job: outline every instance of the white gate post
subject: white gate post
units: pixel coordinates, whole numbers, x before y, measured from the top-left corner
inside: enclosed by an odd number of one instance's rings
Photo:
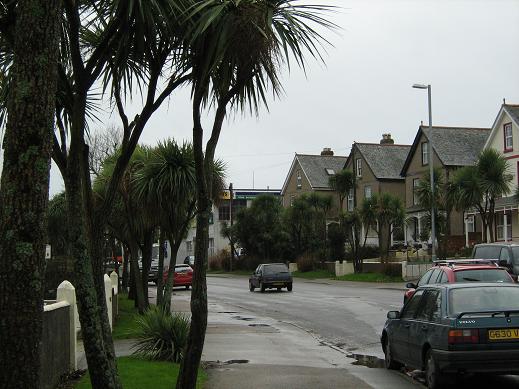
[[[109,276],[105,274],[104,276],[105,296],[108,315],[110,327],[112,330],[112,283]]]
[[[77,310],[75,288],[70,282],[65,280],[58,286],[57,291],[57,301],[65,301],[70,304],[69,325],[70,349],[70,355],[69,366],[71,371],[77,370],[76,351],[77,346],[76,327],[77,322],[76,322],[78,314]]]
[[[466,215],[464,219],[465,225],[465,247],[469,248],[469,239],[468,222],[468,215]]]

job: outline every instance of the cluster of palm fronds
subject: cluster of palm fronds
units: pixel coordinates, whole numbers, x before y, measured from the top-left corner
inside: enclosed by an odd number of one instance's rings
[[[182,313],[172,313],[158,307],[153,306],[137,319],[138,327],[136,334],[137,341],[133,347],[135,349],[134,354],[148,359],[157,360],[162,360],[176,362],[180,362],[183,357],[183,351],[187,342],[190,325],[190,320],[188,316]]]

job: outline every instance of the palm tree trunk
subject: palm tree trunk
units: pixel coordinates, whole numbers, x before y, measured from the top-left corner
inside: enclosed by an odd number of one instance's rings
[[[123,260],[122,273],[122,291],[128,294],[129,278],[129,273],[128,269],[129,259],[129,251],[126,246],[127,245],[123,244],[122,251]]]
[[[159,253],[158,268],[157,291],[157,297],[156,302],[157,306],[161,306],[164,297],[163,293],[164,285],[163,275],[164,271],[164,249],[165,235],[162,228],[160,231],[159,244]],[[172,264],[170,260],[170,266]],[[172,258],[174,257],[169,257]]]
[[[35,388],[40,386],[40,346],[43,324],[43,290],[45,267],[46,220],[47,214],[50,161],[57,76],[55,63],[58,53],[58,36],[60,0],[27,0],[17,2],[16,13],[17,20],[13,29],[14,43],[14,60],[10,73],[12,83],[8,98],[8,117],[3,147],[5,151],[1,181],[0,206],[0,343],[0,388]]]
[[[166,311],[170,311],[171,307],[172,290],[174,285],[174,279],[175,261],[182,241],[181,237],[175,237],[171,235],[169,238],[171,249],[170,263],[167,280],[166,280],[163,300],[162,301],[162,305]],[[181,236],[185,235],[182,232]]]
[[[153,235],[154,231],[155,230],[151,229],[146,231],[145,230],[143,243],[142,262],[142,275],[141,273],[142,281],[142,287],[144,299],[144,304],[145,308],[149,308],[148,279],[148,275],[150,270],[152,259],[153,239]]]
[[[144,296],[144,292],[142,286],[142,281],[141,272],[138,265],[139,248],[137,242],[131,242],[130,245],[131,271],[133,272],[134,276],[135,283],[134,283],[136,302],[137,307],[140,314],[144,314],[145,309]]]

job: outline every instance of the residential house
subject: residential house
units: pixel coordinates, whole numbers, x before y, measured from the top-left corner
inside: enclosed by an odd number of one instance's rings
[[[283,206],[288,207],[292,205],[294,199],[306,193],[332,194],[334,203],[330,216],[337,215],[339,203],[338,194],[332,190],[329,184],[329,178],[344,168],[347,158],[344,156],[334,156],[334,152],[329,148],[324,148],[320,155],[316,155],[296,154],[290,168],[281,191],[281,195],[283,199]]]
[[[405,240],[410,243],[428,241],[430,233],[426,230],[424,217],[428,211],[420,206],[414,189],[418,186],[421,179],[430,174],[428,149],[428,142],[431,142],[433,151],[433,166],[441,169],[444,179],[448,180],[453,171],[463,166],[473,165],[484,146],[491,129],[483,128],[449,127],[435,126],[430,130],[428,126],[421,125],[418,130],[400,175],[405,176],[406,198],[406,211],[408,218],[405,234]],[[465,224],[463,213],[453,210],[448,221],[450,229],[451,241],[455,242],[455,236],[459,237],[461,242],[458,246],[464,246]],[[476,231],[476,223],[473,219],[471,223],[467,223],[469,233]]]
[[[346,202],[346,210],[351,211],[356,207],[360,207],[364,199],[370,198],[374,194],[389,193],[401,199],[405,203],[405,179],[400,174],[411,147],[410,145],[401,145],[395,144],[390,134],[384,134],[380,143],[354,143],[346,163],[346,168],[354,171],[355,183],[355,190],[351,190]],[[378,245],[378,238],[375,231],[369,230],[367,244]],[[399,240],[404,241],[403,233],[392,237],[392,241]]]
[[[508,104],[504,103],[501,107],[493,124],[491,132],[485,144],[485,148],[493,148],[502,154],[509,161],[509,174],[513,175],[512,188],[508,196],[496,200],[496,216],[494,225],[496,230],[494,232],[498,241],[519,241],[518,202],[515,197],[519,181],[519,105]],[[476,213],[472,211],[467,213],[468,219],[477,220]]]
[[[209,231],[209,239],[208,256],[210,257],[225,249],[230,249],[230,244],[228,239],[222,236],[222,230],[225,223],[230,225],[231,219],[235,220],[235,216],[240,209],[250,206],[253,199],[262,194],[269,194],[280,198],[282,192],[278,189],[233,189],[232,209],[231,206],[231,198],[229,190],[223,191],[219,202],[212,205],[212,216],[210,220]],[[180,247],[177,256],[176,263],[182,263],[185,257],[189,255],[194,255],[196,235],[196,221],[193,219],[187,234]]]

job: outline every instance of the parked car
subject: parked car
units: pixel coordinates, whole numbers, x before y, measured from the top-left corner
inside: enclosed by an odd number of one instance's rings
[[[252,293],[258,287],[263,293],[266,289],[275,288],[279,291],[281,288],[286,287],[289,292],[292,291],[293,285],[292,276],[287,266],[283,263],[274,263],[270,264],[260,264],[249,279],[249,289]]]
[[[500,266],[506,267],[511,274],[515,275],[516,279],[519,274],[519,244],[515,243],[506,243],[503,242],[499,243],[488,243],[478,244],[473,247],[472,258],[477,259],[488,259],[497,260]]]
[[[186,256],[183,263],[192,267],[194,266],[195,262],[195,256],[193,255],[190,255]]]
[[[407,290],[404,294],[404,305],[413,295],[417,287],[430,284],[440,283],[481,282],[490,282],[511,283],[515,282],[508,272],[506,268],[499,267],[495,261],[485,260],[452,260],[450,261],[438,261],[421,277],[417,284],[411,282],[406,284]]]
[[[174,266],[174,281],[173,286],[175,287],[184,286],[187,290],[192,286],[193,269],[188,265],[183,264],[179,264]],[[169,268],[163,273],[163,279],[165,283],[169,273]]]
[[[450,374],[480,373],[503,374],[519,374],[519,285],[510,283],[503,284],[489,283],[449,283],[443,284],[428,285],[418,288],[413,296],[401,311],[389,311],[381,338],[382,348],[385,355],[385,364],[387,369],[397,369],[404,365],[410,369],[424,370],[427,387],[431,389],[443,388]]]

